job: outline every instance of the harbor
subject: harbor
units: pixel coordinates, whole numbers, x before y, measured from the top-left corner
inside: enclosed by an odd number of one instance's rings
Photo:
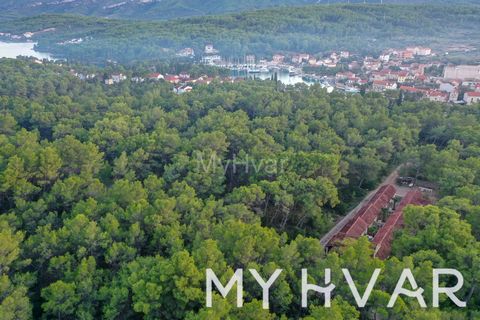
[[[333,91],[334,86],[332,84],[331,80],[326,77],[318,76],[311,74],[306,74],[299,68],[295,68],[291,66],[277,66],[271,67],[264,65],[222,65],[223,68],[231,69],[231,77],[234,78],[255,79],[266,80],[276,80],[286,85],[306,84],[307,85],[319,84],[330,92]]]

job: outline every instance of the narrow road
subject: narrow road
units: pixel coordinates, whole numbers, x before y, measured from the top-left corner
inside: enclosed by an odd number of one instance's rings
[[[389,184],[395,185],[396,180],[399,174],[400,164],[395,170],[391,172],[389,176],[387,176],[377,188],[369,193],[360,203],[338,222],[333,228],[319,240],[324,248],[333,237],[335,235],[352,219],[355,215],[373,196],[378,190],[381,186]]]

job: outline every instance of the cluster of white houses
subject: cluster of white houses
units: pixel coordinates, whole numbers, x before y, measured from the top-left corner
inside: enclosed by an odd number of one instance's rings
[[[476,70],[480,70],[480,66],[446,66],[444,77],[432,79],[424,75],[424,65],[412,64],[408,70],[392,71],[390,68],[368,73],[367,80],[350,71],[337,73],[334,80],[337,84],[337,89],[355,93],[360,91],[357,86],[366,86],[368,91],[383,92],[390,90],[399,90],[407,94],[416,95],[437,102],[446,102],[471,104],[480,103],[480,74],[472,74]],[[194,78],[185,72],[176,75],[152,73],[142,77],[131,77],[131,82],[140,83],[147,81],[157,81],[162,80],[175,85],[175,92],[180,93],[192,91],[192,84],[209,84],[215,79],[206,75]],[[121,73],[114,73],[103,80],[106,85],[113,85],[127,80],[127,76]],[[88,74],[74,73],[74,75],[83,80],[95,79],[96,74]],[[221,78],[217,81],[238,81],[242,79]],[[454,69],[455,78],[450,78]],[[459,101],[462,92],[463,96]]]
[[[407,86],[400,86],[401,91],[418,94],[427,98],[433,101],[441,102],[464,103],[468,105],[480,103],[480,66],[458,65],[460,66],[447,65],[444,69],[444,78],[430,79],[430,83],[437,87],[434,89],[426,89],[421,87]]]
[[[113,73],[103,78],[95,73],[89,74],[78,72],[72,69],[70,70],[70,74],[84,81],[94,80],[98,78],[106,85],[113,85],[118,84],[124,81],[129,80],[134,83],[142,83],[147,81],[154,82],[164,81],[173,84],[173,91],[178,94],[189,92],[193,90],[193,85],[209,85],[212,81],[225,82],[234,82],[241,81],[244,79],[224,78],[218,77],[214,78],[207,75],[203,75],[198,77],[192,77],[189,73],[183,72],[176,74],[163,74],[156,72],[151,73],[144,76],[137,76],[129,77],[122,73]]]
[[[439,62],[419,63],[413,58],[433,56],[431,49],[423,47],[411,47],[404,50],[398,50],[390,49],[381,54],[378,58],[364,57],[362,62],[353,61],[348,64],[349,71],[336,73],[337,88],[350,92],[359,92],[362,85],[368,91],[381,92],[392,90],[399,90],[408,94],[416,94],[432,101],[472,104],[480,102],[480,65],[444,65]],[[444,68],[443,76],[431,76],[426,74],[426,69],[434,67],[438,69]]]
[[[224,60],[212,44],[205,47],[202,63],[233,68],[240,64],[247,66],[256,66],[255,70],[275,70],[280,67],[290,70],[305,70],[305,66],[320,67],[336,70],[334,68],[347,70],[338,72],[333,78],[330,71],[325,74],[316,74],[312,76],[328,78],[329,82],[335,83],[336,89],[352,93],[358,93],[363,89],[367,91],[382,92],[390,90],[400,90],[408,94],[414,94],[432,101],[473,104],[480,101],[480,66],[474,66],[462,65],[458,66],[444,65],[439,62],[424,62],[434,60],[435,55],[431,48],[420,46],[407,47],[403,49],[387,49],[377,57],[368,56],[360,57],[347,51],[332,52],[326,55],[313,55],[305,53],[296,53],[288,55],[278,54],[273,55],[271,60],[263,59],[257,60],[254,55],[246,55],[241,63]],[[444,76],[431,76],[426,73],[426,68],[444,68]],[[192,51],[189,47],[182,50],[179,54]]]
[[[363,91],[384,92],[390,90],[399,90],[406,94],[410,94],[437,102],[445,102],[471,104],[480,103],[480,65],[447,65],[434,61],[435,55],[430,48],[417,46],[400,49],[387,49],[377,57],[367,56],[363,57],[346,51],[333,52],[325,55],[312,55],[305,53],[297,53],[288,55],[280,54],[273,55],[271,60],[263,59],[256,60],[255,55],[245,55],[242,61],[230,62],[221,57],[218,50],[211,44],[207,44],[204,49],[201,63],[232,68],[239,65],[255,68],[259,72],[267,72],[281,68],[298,72],[303,76],[310,76],[302,72],[306,66],[319,67],[318,72],[334,68],[345,70],[326,74],[313,74],[314,77],[327,79],[329,83],[334,83],[337,90],[353,93]],[[203,76],[193,79],[186,72],[178,75],[163,75],[159,73],[152,73],[142,77],[132,77],[130,81],[138,83],[147,80],[151,81],[164,80],[175,85],[174,92],[181,93],[192,91],[192,84],[208,84],[214,79],[207,76]],[[125,75],[116,72],[103,80],[108,85],[119,83],[127,79]],[[177,56],[186,57],[195,57],[195,52],[193,48],[185,48],[177,52]],[[426,70],[433,68],[439,70],[443,69],[443,77],[438,74],[434,76],[427,74]],[[88,80],[92,75],[76,75],[80,78]],[[225,78],[218,81],[239,81],[240,79]]]
[[[47,28],[42,30],[34,31],[29,31],[25,32],[22,34],[14,34],[7,32],[0,32],[0,37],[13,40],[28,40],[32,38],[33,36],[44,33],[48,32],[52,32],[56,30],[55,28]]]

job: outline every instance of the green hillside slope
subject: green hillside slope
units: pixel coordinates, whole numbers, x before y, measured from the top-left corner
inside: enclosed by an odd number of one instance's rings
[[[36,31],[53,27],[56,31],[37,34],[32,39],[39,42],[39,49],[72,59],[104,61],[108,59],[124,61],[155,59],[174,55],[175,51],[184,47],[193,47],[198,53],[206,43],[211,42],[219,49],[224,56],[240,57],[248,53],[260,55],[270,55],[279,51],[285,52],[302,51],[313,53],[331,50],[351,50],[366,53],[373,53],[388,47],[396,47],[413,44],[424,44],[438,47],[455,42],[474,44],[480,43],[480,7],[456,6],[430,6],[426,5],[412,6],[344,5],[327,6],[318,5],[293,8],[281,8],[218,16],[198,17],[165,22],[131,21],[66,15],[46,15],[30,18],[22,18],[17,21],[0,23],[0,31],[18,34],[29,31]],[[58,44],[65,41],[82,38],[83,42],[79,44]]]
[[[0,10],[8,15],[27,16],[50,13],[69,13],[113,18],[152,19],[165,19],[216,14],[253,10],[271,7],[290,6],[299,6],[309,4],[360,3],[379,4],[381,0],[265,0],[245,0],[241,1],[229,0],[133,0],[126,1],[120,0],[109,0],[99,1],[91,0],[57,1],[15,0],[8,0],[0,2]],[[445,4],[454,5],[470,3],[480,4],[480,0],[459,0],[455,1],[437,0],[383,0],[383,4]]]

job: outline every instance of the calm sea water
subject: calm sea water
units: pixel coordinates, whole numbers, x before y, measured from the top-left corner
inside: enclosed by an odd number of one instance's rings
[[[51,55],[47,53],[41,53],[34,50],[35,43],[31,42],[19,43],[9,43],[0,41],[0,58],[16,58],[17,56],[21,56],[34,57],[38,59],[52,59]]]

